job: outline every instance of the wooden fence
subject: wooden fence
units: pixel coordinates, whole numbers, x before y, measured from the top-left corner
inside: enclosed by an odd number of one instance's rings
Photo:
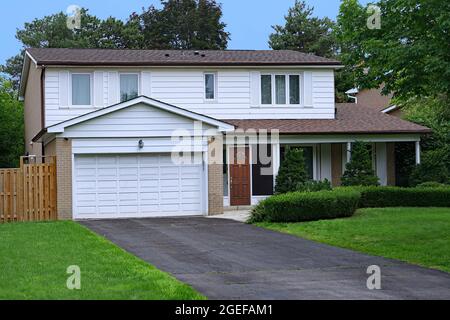
[[[57,219],[56,202],[56,158],[53,156],[49,157],[22,157],[20,161],[20,168],[12,169],[0,169],[0,223],[23,221],[48,221]]]

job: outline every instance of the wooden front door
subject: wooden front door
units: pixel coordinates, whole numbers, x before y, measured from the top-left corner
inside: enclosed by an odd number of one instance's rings
[[[230,195],[231,193],[230,202],[231,206],[242,206],[251,204],[250,177],[249,149],[250,147],[234,147],[230,149]]]

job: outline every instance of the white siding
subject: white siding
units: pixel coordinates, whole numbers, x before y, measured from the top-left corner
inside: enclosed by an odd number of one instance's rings
[[[140,70],[123,70],[123,72],[141,72],[140,94],[196,112],[220,119],[334,119],[334,75],[331,69],[318,69],[267,70],[233,69],[180,69],[147,68]],[[98,109],[119,103],[119,70],[98,69],[82,70],[93,74],[94,83],[93,104],[92,108],[70,106],[69,100],[70,84],[69,77],[71,71],[80,71],[76,69],[57,69],[47,68],[45,82],[45,91],[46,127]],[[302,75],[302,105],[295,106],[265,105],[260,104],[260,72],[281,73],[298,73]],[[217,99],[213,101],[204,100],[204,72],[217,72]]]
[[[202,131],[197,133],[194,131],[200,123],[192,120],[157,108],[142,104],[138,104],[112,113],[107,114],[73,126],[66,129],[62,136],[73,138],[87,137],[91,138],[100,137],[167,137],[185,135],[202,135],[204,131],[213,128],[203,123],[201,126]]]
[[[142,138],[144,146],[141,150],[138,146],[140,138],[100,138],[78,139],[72,140],[72,152],[75,154],[95,154],[99,153],[106,154],[142,153],[170,153],[178,151],[181,146],[179,141],[173,140],[169,137],[156,137],[152,138]],[[192,139],[188,145],[182,145],[183,151],[203,152],[207,152],[207,141],[204,139]]]

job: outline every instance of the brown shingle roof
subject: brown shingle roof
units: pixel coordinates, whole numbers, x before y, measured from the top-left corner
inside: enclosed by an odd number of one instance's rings
[[[239,129],[257,129],[255,130],[264,129],[269,130],[274,129],[278,129],[281,134],[371,134],[404,133],[428,133],[432,131],[425,127],[403,120],[399,118],[375,111],[369,108],[361,108],[361,106],[353,104],[336,104],[336,111],[337,109],[336,119],[328,120],[305,120],[301,119],[297,120],[227,120],[227,122],[233,124]]]
[[[31,48],[26,50],[39,65],[72,65],[121,66],[158,66],[162,65],[179,66],[193,65],[212,66],[221,66],[246,65],[250,66],[291,65],[329,65],[338,66],[342,64],[338,61],[290,50],[201,50],[197,51],[193,50],[136,50],[114,49],[74,49],[52,48]]]

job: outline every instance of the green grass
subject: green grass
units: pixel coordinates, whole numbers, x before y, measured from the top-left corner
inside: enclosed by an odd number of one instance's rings
[[[377,208],[373,209],[359,209],[354,217],[331,220],[324,220],[300,223],[259,223],[255,225],[290,234],[308,239],[340,247],[347,248],[373,255],[388,257],[427,267],[450,272],[450,208]]]
[[[119,248],[103,238],[98,236],[82,226],[74,222],[53,222],[49,223],[19,223],[0,225],[0,299],[103,299],[204,299],[204,297],[185,284]],[[70,275],[66,273],[67,267],[72,265],[78,265],[81,270],[81,290],[67,290],[66,281]]]

